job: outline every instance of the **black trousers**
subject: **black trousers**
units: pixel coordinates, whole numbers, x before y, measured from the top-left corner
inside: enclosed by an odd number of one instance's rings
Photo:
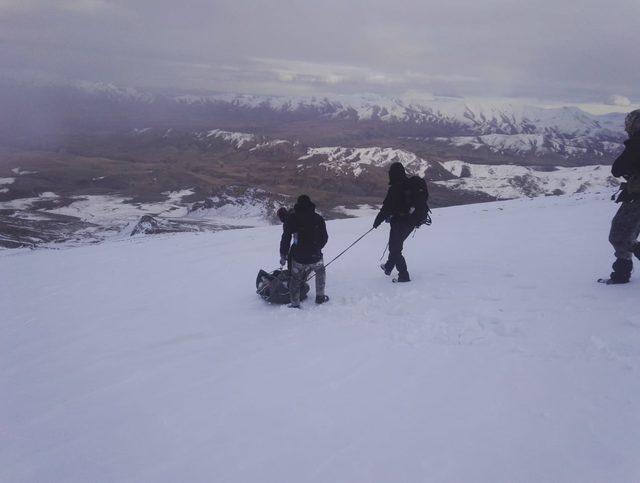
[[[399,274],[408,274],[408,271],[406,261],[402,253],[403,247],[405,241],[415,228],[415,225],[406,219],[400,218],[398,219],[392,219],[390,224],[389,247],[389,256],[385,265],[387,270],[390,271],[397,267]]]

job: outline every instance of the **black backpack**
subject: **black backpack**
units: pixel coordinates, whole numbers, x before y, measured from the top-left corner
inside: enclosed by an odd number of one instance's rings
[[[270,273],[260,269],[256,281],[256,293],[262,297],[266,301],[273,304],[287,304],[291,302],[289,287],[290,274],[288,270],[276,270]],[[300,300],[306,300],[310,287],[306,281],[302,284],[301,291],[301,295]]]
[[[407,192],[407,201],[412,210],[411,212],[416,222],[416,228],[424,225],[430,226],[432,222],[430,215],[431,211],[428,204],[429,193],[425,179],[418,176],[409,177],[409,189]]]

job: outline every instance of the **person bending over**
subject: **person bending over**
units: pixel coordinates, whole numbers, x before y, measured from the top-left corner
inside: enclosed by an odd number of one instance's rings
[[[329,297],[325,295],[326,274],[323,259],[322,251],[328,240],[328,236],[325,221],[315,210],[315,206],[307,195],[300,195],[293,209],[285,219],[280,246],[281,265],[286,263],[288,254],[292,252],[291,263],[291,278],[290,285],[291,301],[290,308],[300,308],[300,289],[311,273],[315,273],[316,299],[316,304],[321,304],[328,301]]]

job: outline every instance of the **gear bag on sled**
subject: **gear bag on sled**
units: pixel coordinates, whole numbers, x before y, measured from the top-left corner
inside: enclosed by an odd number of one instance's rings
[[[259,271],[256,281],[256,289],[258,294],[266,301],[273,304],[286,304],[291,303],[289,287],[290,274],[288,270],[281,270],[277,269],[270,273],[263,270]],[[310,288],[308,283],[304,282],[301,287],[301,300],[305,300]]]

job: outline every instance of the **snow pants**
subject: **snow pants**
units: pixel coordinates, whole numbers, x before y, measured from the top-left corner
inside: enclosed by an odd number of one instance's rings
[[[312,272],[316,274],[315,278],[316,296],[325,296],[326,273],[323,258],[320,261],[312,264],[302,264],[292,259],[292,265],[290,287],[291,301],[292,305],[299,305],[300,301],[300,288]]]
[[[403,255],[403,246],[405,241],[415,228],[415,226],[408,220],[400,218],[401,219],[392,219],[390,224],[389,247],[389,254],[388,259],[384,266],[389,273],[396,267],[400,275],[408,275],[408,271],[406,261]]]
[[[631,261],[634,251],[638,252],[639,245],[637,240],[640,233],[640,200],[634,201],[624,201],[612,221],[609,240],[615,251],[616,258]]]

